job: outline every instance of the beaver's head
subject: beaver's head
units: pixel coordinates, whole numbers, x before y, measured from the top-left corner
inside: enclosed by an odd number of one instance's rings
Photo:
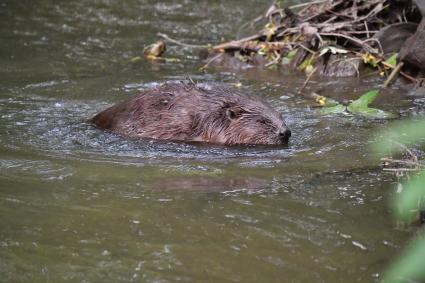
[[[255,144],[274,145],[287,144],[291,135],[291,132],[284,122],[281,116],[274,110],[270,108],[261,107],[249,108],[245,108],[241,106],[236,106],[230,107],[226,110],[226,116],[230,121],[229,127],[225,130],[224,134],[227,144]]]
[[[225,99],[224,103],[215,111],[215,115],[207,115],[203,117],[207,118],[201,123],[203,132],[201,135],[204,139],[213,142],[231,145],[236,144],[276,145],[287,145],[291,132],[283,120],[281,115],[269,105],[259,100],[245,96],[233,96],[236,100],[230,99]]]

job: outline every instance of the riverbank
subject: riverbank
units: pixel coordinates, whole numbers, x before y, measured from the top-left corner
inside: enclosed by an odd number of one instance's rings
[[[305,72],[307,78],[316,74],[333,77],[343,77],[369,75],[373,73],[386,78],[385,85],[389,85],[398,77],[415,84],[420,84],[423,79],[425,60],[422,50],[425,36],[425,23],[422,19],[423,9],[419,1],[396,1],[384,0],[362,1],[346,1],[316,1],[290,6],[281,5],[277,3],[270,6],[266,12],[245,26],[258,27],[258,32],[243,38],[221,43],[201,52],[201,57],[205,62],[204,68],[218,67],[235,68],[250,68],[254,67],[271,69],[288,68],[292,70]]]

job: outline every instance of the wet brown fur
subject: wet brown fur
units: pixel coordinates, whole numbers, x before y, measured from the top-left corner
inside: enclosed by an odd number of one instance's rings
[[[167,83],[157,88],[149,90],[105,110],[96,115],[91,121],[100,128],[106,129],[124,136],[135,138],[147,138],[182,141],[198,141],[229,145],[240,144],[270,144],[275,145],[286,144],[290,136],[290,132],[282,119],[281,115],[267,104],[257,99],[225,90],[217,87],[201,87],[191,83]]]

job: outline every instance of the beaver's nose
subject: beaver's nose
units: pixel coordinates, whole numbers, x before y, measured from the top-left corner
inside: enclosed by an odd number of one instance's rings
[[[291,131],[287,128],[283,128],[279,133],[279,137],[282,142],[284,143],[288,143],[289,139],[291,136]]]

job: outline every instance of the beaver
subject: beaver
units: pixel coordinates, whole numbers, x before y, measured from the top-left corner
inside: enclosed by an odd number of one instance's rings
[[[247,144],[260,145],[286,145],[292,133],[283,120],[281,115],[268,104],[259,99],[238,93],[216,86],[203,86],[193,83],[179,82],[181,83],[166,83],[156,88],[148,90],[136,96],[100,112],[91,120],[96,126],[130,138],[147,138],[191,142],[204,142],[228,145]]]

